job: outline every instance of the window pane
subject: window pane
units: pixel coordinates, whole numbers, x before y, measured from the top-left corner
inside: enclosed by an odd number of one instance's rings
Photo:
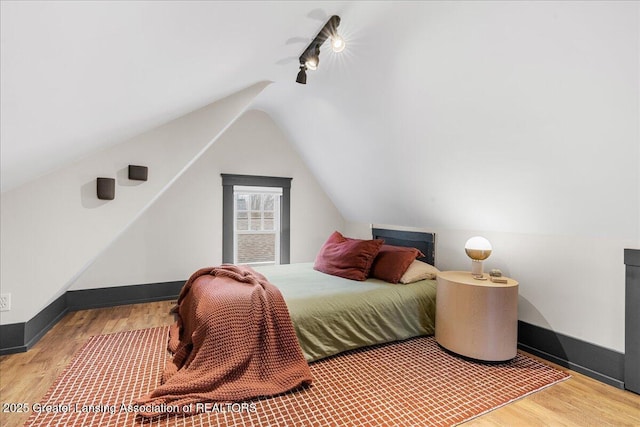
[[[251,218],[250,229],[253,230],[261,230],[261,212],[256,212],[252,211],[251,214]]]
[[[262,228],[266,231],[275,231],[275,212],[271,211],[272,212],[264,212],[263,214],[264,222],[263,220],[264,228]]]
[[[238,238],[238,256],[237,263],[266,262],[275,262],[276,257],[275,250],[275,234],[241,234],[237,236]]]
[[[239,212],[237,213],[236,226],[237,230],[243,231],[248,230],[248,213],[246,212]]]
[[[247,201],[249,197],[248,195],[237,195],[236,209],[239,210],[248,210],[247,207]]]
[[[267,211],[273,211],[274,209],[274,204],[275,196],[271,194],[267,194],[265,195],[264,196],[264,210]]]
[[[233,262],[240,263],[272,263],[280,261],[280,203],[282,194],[270,187],[250,186],[245,187],[239,186],[234,186],[233,210],[234,214],[233,223],[235,227],[233,242]],[[223,255],[223,259],[228,259],[228,246],[226,244]],[[226,225],[229,219],[224,219]]]
[[[251,210],[260,210],[261,208],[261,194],[252,194],[251,197]]]

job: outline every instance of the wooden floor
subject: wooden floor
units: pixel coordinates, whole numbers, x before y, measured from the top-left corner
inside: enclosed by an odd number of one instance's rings
[[[40,401],[58,376],[71,360],[74,354],[90,336],[171,324],[173,318],[167,313],[173,304],[167,301],[74,312],[67,315],[56,325],[28,352],[0,357],[0,425],[5,427],[22,426],[28,417],[29,413],[6,413],[7,405],[23,403],[32,404]],[[604,384],[572,371],[572,378],[498,409],[464,424],[469,426],[640,426],[640,396]]]

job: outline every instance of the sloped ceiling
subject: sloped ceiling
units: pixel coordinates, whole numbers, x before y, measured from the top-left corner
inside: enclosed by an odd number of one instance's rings
[[[4,192],[104,147],[124,140],[259,81],[273,80],[253,106],[270,114],[290,139],[347,220],[396,224],[526,232],[570,233],[606,225],[614,236],[639,233],[634,214],[612,226],[606,214],[592,209],[592,194],[598,194],[601,206],[625,204],[624,195],[609,191],[613,187],[629,188],[629,176],[610,175],[604,180],[593,172],[601,162],[618,165],[619,170],[638,170],[637,135],[638,65],[638,2],[316,2],[2,2],[1,114],[2,188]],[[342,16],[340,28],[348,48],[339,56],[323,46],[319,71],[309,72],[308,85],[296,85],[297,57],[333,13]],[[604,150],[611,143],[619,144],[619,150]],[[570,202],[563,196],[572,190]]]
[[[94,152],[110,144],[114,144],[180,116],[257,82],[267,80],[294,85],[299,55],[332,14],[345,12],[351,6],[343,2],[212,2],[168,1],[132,2],[69,2],[51,1],[17,2],[3,0],[1,4],[1,148],[2,190],[6,191]]]

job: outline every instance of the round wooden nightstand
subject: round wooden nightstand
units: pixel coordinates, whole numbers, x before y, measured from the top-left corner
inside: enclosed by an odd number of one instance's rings
[[[471,358],[486,361],[505,361],[514,358],[517,352],[517,327],[518,281],[504,277],[508,283],[493,283],[485,273],[486,280],[473,279],[470,272],[454,271],[445,271],[438,274],[437,284],[435,334],[436,341],[447,350]]]

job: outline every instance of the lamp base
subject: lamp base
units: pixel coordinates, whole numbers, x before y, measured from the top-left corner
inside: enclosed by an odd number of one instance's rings
[[[472,260],[472,267],[471,274],[474,279],[481,280],[486,280],[486,279],[483,274],[483,262],[479,260]]]

